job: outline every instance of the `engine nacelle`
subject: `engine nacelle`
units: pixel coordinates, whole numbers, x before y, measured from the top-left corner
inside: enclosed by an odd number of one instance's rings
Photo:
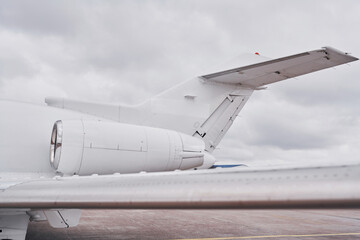
[[[50,155],[50,162],[52,167],[58,172],[68,175],[110,174],[115,173],[133,173],[143,171],[149,172],[158,171],[166,171],[178,169],[184,170],[196,167],[202,165],[204,160],[204,151],[205,147],[204,142],[200,139],[174,131],[164,129],[110,122],[85,120],[65,120],[63,121],[57,121],[54,125],[51,138]]]

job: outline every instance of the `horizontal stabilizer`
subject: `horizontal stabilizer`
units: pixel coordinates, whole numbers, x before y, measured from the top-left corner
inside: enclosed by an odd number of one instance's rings
[[[326,47],[321,49],[302,53],[290,56],[241,67],[215,73],[201,76],[205,81],[230,84],[239,84],[255,88],[272,83],[295,77],[346,63],[358,60],[358,59],[354,57],[330,47]]]

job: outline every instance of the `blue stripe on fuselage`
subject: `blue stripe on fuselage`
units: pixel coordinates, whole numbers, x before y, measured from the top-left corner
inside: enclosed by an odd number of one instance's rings
[[[248,166],[244,164],[233,164],[223,165],[219,164],[221,165],[215,165],[215,164],[209,168],[229,168],[241,166]]]

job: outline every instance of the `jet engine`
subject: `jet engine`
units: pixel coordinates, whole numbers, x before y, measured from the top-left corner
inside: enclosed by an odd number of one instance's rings
[[[166,171],[179,169],[184,170],[200,166],[204,163],[205,146],[202,140],[194,137],[170,130],[133,125],[114,122],[87,120],[58,120],[54,125],[51,137],[50,152],[50,163],[54,170],[65,175],[79,175],[102,174],[146,172],[161,171]]]

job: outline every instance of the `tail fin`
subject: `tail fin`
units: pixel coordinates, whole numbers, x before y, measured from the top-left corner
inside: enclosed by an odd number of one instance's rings
[[[81,111],[85,110],[89,113],[122,122],[172,129],[178,131],[204,139],[207,152],[212,152],[216,147],[231,126],[234,120],[255,89],[260,89],[265,85],[290,78],[357,60],[356,58],[329,47],[321,49],[307,52],[273,60],[258,63],[198,77],[175,86],[139,105],[130,107],[113,105],[114,106],[84,103],[74,101],[58,99],[46,99],[48,105],[61,107]]]
[[[151,110],[150,117],[148,114],[148,121],[154,126],[173,129],[191,135],[198,137],[203,139],[206,145],[206,150],[212,152],[230,127],[237,115],[251,95],[254,89],[236,84],[231,84],[213,83],[206,81],[202,77],[186,82],[167,91],[149,100],[146,104]]]

